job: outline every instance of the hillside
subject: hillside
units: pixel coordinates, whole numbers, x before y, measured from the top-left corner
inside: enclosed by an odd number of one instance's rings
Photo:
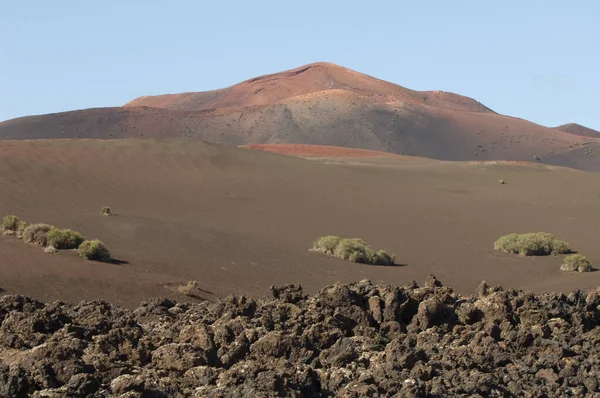
[[[600,272],[568,274],[560,271],[561,256],[526,258],[495,252],[492,243],[500,236],[511,232],[552,231],[598,265],[600,250],[595,232],[600,220],[597,210],[600,193],[600,174],[543,165],[469,162],[443,162],[415,157],[368,155],[359,151],[353,159],[338,151],[320,152],[318,156],[339,158],[328,160],[308,160],[255,150],[203,143],[197,140],[80,140],[0,141],[0,216],[13,213],[28,222],[43,222],[81,232],[85,237],[104,241],[118,263],[87,262],[68,250],[50,256],[37,246],[25,244],[14,236],[0,236],[0,287],[5,293],[29,295],[41,300],[77,301],[101,299],[132,308],[157,295],[183,300],[174,288],[189,280],[198,280],[204,299],[240,294],[258,297],[267,294],[269,286],[298,282],[310,293],[336,281],[351,282],[366,278],[385,283],[407,283],[413,279],[423,281],[432,272],[464,294],[471,293],[483,279],[495,284],[541,292],[599,287]],[[363,266],[309,251],[315,238],[328,234],[363,238],[374,246],[396,254],[400,267]],[[102,206],[110,206],[114,215],[108,218],[99,214]]]
[[[556,127],[556,129],[562,131],[567,132],[571,134],[583,136],[585,137],[600,138],[600,131],[595,130],[575,123],[570,123]]]
[[[121,107],[93,109],[21,118],[0,123],[0,139],[79,138],[162,138],[188,137],[216,143],[243,145],[281,143],[327,145],[373,150],[445,160],[537,160],[545,163],[570,165],[587,170],[600,170],[597,156],[581,155],[583,145],[599,141],[590,135],[544,127],[524,120],[498,114],[473,99],[455,94],[437,91],[414,91],[334,64],[316,63],[292,70],[254,78],[224,89],[198,93],[188,93],[138,98]]]
[[[488,108],[469,98],[454,94],[437,91],[423,92],[411,90],[331,63],[316,63],[287,71],[253,78],[228,88],[207,92],[141,97],[130,102],[124,106],[144,106],[180,110],[192,110],[222,109],[271,105],[296,97],[326,91],[342,90],[362,97],[376,103],[402,101],[427,105],[445,109],[462,110],[481,112],[492,112]]]

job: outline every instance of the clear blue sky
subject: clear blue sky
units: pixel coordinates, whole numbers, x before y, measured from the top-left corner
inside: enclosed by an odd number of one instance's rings
[[[600,130],[599,94],[600,90],[600,1],[529,0],[491,1],[474,0],[400,1],[306,0],[302,1],[230,0],[213,1],[183,0],[162,1],[0,0],[0,120],[26,115],[93,107],[121,105],[137,96],[221,88],[255,76],[279,71],[318,61],[333,62],[413,89],[450,91],[473,97],[498,112],[552,126],[568,122],[577,122]]]

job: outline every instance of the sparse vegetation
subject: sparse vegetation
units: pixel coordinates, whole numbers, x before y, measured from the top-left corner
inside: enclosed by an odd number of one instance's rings
[[[24,221],[20,221],[15,215],[8,215],[3,218],[2,230],[4,235],[10,235],[22,238],[25,242],[39,245],[45,248],[45,253],[55,253],[60,250],[67,250],[76,249],[79,255],[90,260],[99,261],[106,261],[110,260],[110,252],[102,242],[98,240],[94,240],[86,241],[84,237],[78,232],[68,229],[59,229],[52,225],[42,223],[30,224]],[[106,207],[102,208],[103,214],[110,214],[110,208]]]
[[[112,215],[110,207],[102,207],[101,212],[102,215],[108,216]]]
[[[29,224],[27,222],[23,221],[19,221],[17,225],[16,234],[16,235],[18,238],[22,238],[23,237],[23,233],[25,229]]]
[[[553,234],[541,232],[531,233],[520,234],[514,233],[503,236],[494,243],[494,249],[508,253],[514,254],[518,254],[522,256],[529,256],[538,255],[536,256],[550,255],[565,254],[570,252],[569,246],[566,242],[556,239]]]
[[[588,157],[594,156],[594,149],[590,147],[586,147],[585,152],[584,150],[584,155]]]
[[[26,243],[32,243],[37,244],[41,246],[47,246],[48,242],[48,234],[54,227],[47,224],[40,223],[36,224],[31,224],[24,228],[22,235],[23,239]]]
[[[19,220],[18,216],[12,215],[6,215],[3,219],[3,230],[8,231],[16,231],[18,226]]]
[[[367,243],[363,239],[354,238],[346,239],[331,235],[319,238],[314,242],[312,250],[320,252],[346,260],[354,262],[375,265],[393,265],[395,262],[395,255],[390,254],[383,250],[376,251]]]
[[[328,236],[321,237],[314,241],[313,247],[312,251],[318,251],[330,255],[334,255],[335,249],[339,243],[343,239],[337,236],[330,235]]]
[[[108,261],[110,258],[110,253],[104,244],[104,243],[97,239],[95,240],[87,240],[81,243],[78,248],[77,252],[80,256],[93,261]]]
[[[184,285],[180,285],[177,289],[177,290],[180,294],[192,297],[194,297],[199,287],[199,286],[198,282],[194,280],[190,280]]]
[[[2,231],[3,229],[3,235],[8,236],[17,236],[18,238],[22,238],[23,230],[28,226],[27,222],[19,220],[18,216],[12,215],[8,215],[3,218]]]
[[[376,252],[376,256],[374,258],[376,262],[372,263],[374,264],[379,265],[394,265],[395,263],[395,255],[389,253],[384,250],[381,249]]]
[[[588,272],[592,270],[592,266],[585,256],[578,254],[574,254],[565,257],[562,264],[560,270],[572,272],[574,271],[583,272]]]
[[[82,235],[77,232],[70,229],[53,229],[48,232],[48,244],[54,246],[56,249],[61,250],[77,249],[85,240]]]

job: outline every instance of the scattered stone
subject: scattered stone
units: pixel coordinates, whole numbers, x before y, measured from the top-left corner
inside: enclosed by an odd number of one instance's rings
[[[48,246],[44,248],[44,252],[48,254],[53,254],[57,253],[57,249],[54,247],[52,246]]]

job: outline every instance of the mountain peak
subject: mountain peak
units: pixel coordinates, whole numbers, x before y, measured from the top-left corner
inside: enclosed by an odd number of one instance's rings
[[[555,129],[572,134],[581,136],[597,138],[600,138],[600,131],[595,130],[581,125],[576,123],[569,123],[554,128]]]
[[[491,110],[471,98],[446,92],[422,92],[409,89],[333,63],[325,62],[316,62],[285,71],[264,75],[249,79],[230,87],[212,91],[139,97],[124,106],[145,106],[186,111],[197,111],[273,105],[292,98],[330,90],[344,90],[373,102],[386,103],[411,103],[453,110],[479,112],[490,112]]]
[[[472,98],[444,91],[416,91],[330,62],[316,62],[285,71],[259,76],[220,90],[141,97],[122,107],[85,110],[26,118],[0,123],[0,139],[65,138],[147,138],[186,137],[233,145],[264,144],[301,144],[346,147],[449,160],[529,160],[541,154],[551,154],[541,158],[543,163],[569,165],[590,170],[600,169],[600,161],[592,156],[581,157],[577,150],[582,144],[599,142],[599,132],[574,124],[549,128],[520,119],[497,114]]]

